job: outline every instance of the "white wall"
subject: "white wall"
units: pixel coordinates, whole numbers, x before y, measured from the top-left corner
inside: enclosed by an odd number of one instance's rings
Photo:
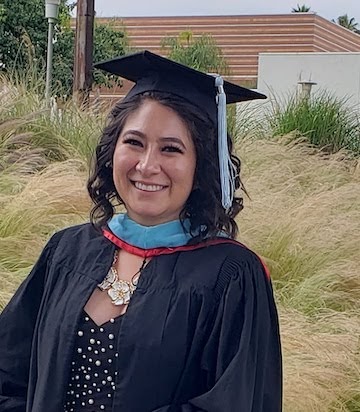
[[[270,97],[274,96],[278,99],[286,98],[290,94],[294,94],[299,88],[298,81],[312,81],[318,84],[312,87],[312,92],[319,90],[326,90],[334,94],[340,98],[346,99],[351,106],[356,106],[360,112],[360,53],[332,53],[259,53],[259,60],[258,85],[257,89]]]

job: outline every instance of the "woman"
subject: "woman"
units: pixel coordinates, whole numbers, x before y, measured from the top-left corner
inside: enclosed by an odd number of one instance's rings
[[[230,102],[264,97],[258,94],[188,68],[146,51],[100,64],[102,68],[137,83],[124,100],[116,105],[97,147],[94,168],[88,183],[89,194],[94,202],[90,223],[69,228],[55,234],[44,249],[32,271],[3,312],[0,319],[0,412],[120,411],[133,412],[207,411],[277,412],[281,410],[281,359],[277,315],[269,277],[260,259],[252,252],[234,240],[238,229],[234,219],[242,208],[242,199],[233,195],[240,186],[240,161],[231,151],[231,143],[226,136],[224,88]],[[125,205],[126,214],[116,214],[116,203]]]

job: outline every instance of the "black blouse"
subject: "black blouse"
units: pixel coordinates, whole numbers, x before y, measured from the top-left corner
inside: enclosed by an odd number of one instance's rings
[[[111,410],[116,378],[117,374],[116,365],[118,354],[115,340],[118,335],[121,322],[122,316],[110,320],[104,324],[99,326],[84,312],[79,323],[75,344],[73,359],[71,365],[71,372],[66,395],[66,402],[64,406],[64,412],[90,412],[107,411]]]

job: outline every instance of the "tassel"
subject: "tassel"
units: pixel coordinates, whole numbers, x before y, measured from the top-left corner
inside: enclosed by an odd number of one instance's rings
[[[218,115],[218,153],[219,159],[220,177],[222,201],[222,205],[227,212],[231,208],[234,196],[236,171],[235,167],[232,163],[228,148],[227,133],[226,101],[226,96],[223,85],[224,83],[222,76],[217,76],[215,79],[215,85],[217,89],[217,96],[216,96]]]

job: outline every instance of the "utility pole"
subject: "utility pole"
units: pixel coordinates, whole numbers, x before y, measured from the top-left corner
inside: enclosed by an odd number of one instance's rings
[[[94,0],[78,0],[77,3],[76,29],[75,42],[74,71],[73,96],[80,106],[87,106],[89,101],[89,97],[92,85],[93,43],[94,19],[95,10],[94,9]]]

